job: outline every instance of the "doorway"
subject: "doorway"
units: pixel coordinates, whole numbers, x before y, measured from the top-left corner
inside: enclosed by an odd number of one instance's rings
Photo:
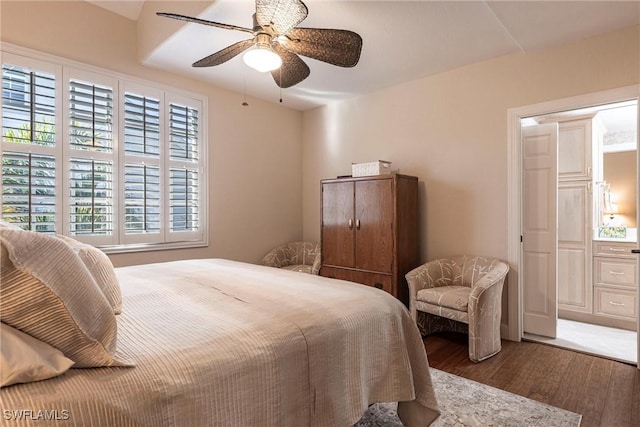
[[[510,163],[509,249],[510,261],[518,267],[509,281],[509,306],[517,309],[509,311],[508,337],[520,339],[526,336],[527,310],[531,311],[526,298],[538,296],[542,304],[535,305],[535,314],[542,313],[537,322],[546,314],[553,315],[553,333],[543,333],[553,338],[538,338],[547,342],[594,354],[602,352],[597,347],[589,348],[584,342],[603,343],[602,337],[622,337],[622,342],[633,350],[631,356],[604,354],[604,356],[628,362],[637,362],[637,355],[640,344],[637,335],[638,323],[637,316],[640,306],[638,299],[637,257],[627,251],[638,246],[634,233],[637,229],[638,201],[634,199],[632,209],[620,209],[620,204],[629,205],[623,200],[611,201],[612,190],[604,178],[602,168],[607,163],[598,151],[630,152],[635,169],[639,163],[637,150],[631,153],[628,146],[619,150],[605,147],[612,139],[610,134],[607,142],[594,147],[592,163],[583,161],[586,157],[580,155],[577,135],[584,134],[584,130],[598,132],[591,124],[606,116],[605,110],[634,105],[634,143],[637,144],[637,109],[638,87],[630,87],[509,110]],[[548,289],[536,289],[532,292],[524,288],[527,277],[527,260],[534,260],[536,266],[547,265],[539,261],[545,258],[525,253],[526,244],[513,242],[526,234],[526,179],[525,152],[529,149],[520,147],[527,122],[534,123],[563,123],[559,132],[564,132],[564,145],[560,147],[557,174],[555,199],[559,206],[550,207],[559,213],[555,253],[549,252],[558,265],[558,271],[548,270],[549,284],[555,285],[553,297]],[[624,251],[622,264],[634,271],[618,271],[612,253],[602,253],[607,250]],[[626,282],[607,283],[609,277],[623,274],[634,275],[633,287],[625,288]],[[581,342],[578,338],[587,333],[593,323],[601,323],[600,328],[615,327],[611,330],[594,328],[597,338]],[[630,298],[632,302],[630,309],[628,299],[621,302],[611,298],[618,293]],[[638,176],[635,172],[632,181],[635,186],[633,192],[637,193]],[[607,343],[604,347],[624,347],[620,344]],[[619,243],[627,244],[630,248],[618,248]],[[568,230],[562,227],[563,220],[568,224]],[[569,161],[562,162],[562,152]],[[530,176],[541,176],[537,171]],[[633,321],[627,316],[634,313]],[[631,219],[622,218],[628,213]],[[628,306],[620,311],[623,303]],[[618,323],[620,319],[630,321]],[[550,224],[552,231],[556,225]]]

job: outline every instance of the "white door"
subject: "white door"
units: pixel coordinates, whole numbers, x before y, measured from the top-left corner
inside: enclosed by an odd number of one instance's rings
[[[638,118],[637,120],[636,137],[636,145],[637,167],[636,174],[637,188],[640,188],[640,106],[638,104],[636,113]],[[640,370],[640,297],[638,297],[637,300],[637,330],[636,338],[637,342],[637,356],[636,365],[638,370]],[[640,229],[640,197],[636,196],[636,227]],[[640,236],[637,236],[637,242],[638,248],[631,251],[638,255],[638,266],[640,272]],[[640,295],[640,282],[637,289],[637,295]]]
[[[550,123],[522,128],[523,178],[522,258],[523,272],[523,331],[528,333],[555,338],[557,321],[557,155],[558,123]]]

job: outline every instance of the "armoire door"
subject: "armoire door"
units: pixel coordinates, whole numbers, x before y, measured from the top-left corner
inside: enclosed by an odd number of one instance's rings
[[[394,255],[393,240],[393,208],[394,204],[393,193],[393,179],[357,181],[355,185],[355,208],[356,228],[355,232],[356,268],[368,271],[387,273],[392,273]]]
[[[326,183],[322,185],[322,250],[323,265],[332,266],[355,267],[355,254],[354,235],[355,231],[354,198],[354,182],[340,182]]]

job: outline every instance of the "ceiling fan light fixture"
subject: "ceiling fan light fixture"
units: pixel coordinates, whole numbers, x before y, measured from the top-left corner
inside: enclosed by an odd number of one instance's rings
[[[250,49],[243,55],[243,59],[246,65],[260,72],[269,72],[278,69],[282,64],[282,60],[278,54],[267,44],[258,43],[254,47]]]

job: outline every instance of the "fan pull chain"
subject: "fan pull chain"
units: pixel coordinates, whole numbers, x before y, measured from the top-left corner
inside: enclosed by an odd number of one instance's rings
[[[245,107],[249,105],[246,100],[246,74],[244,77],[244,92],[242,106],[246,106]]]
[[[283,102],[282,95],[282,65],[279,70],[280,78],[280,82],[279,87],[280,97],[279,102],[281,103]]]

